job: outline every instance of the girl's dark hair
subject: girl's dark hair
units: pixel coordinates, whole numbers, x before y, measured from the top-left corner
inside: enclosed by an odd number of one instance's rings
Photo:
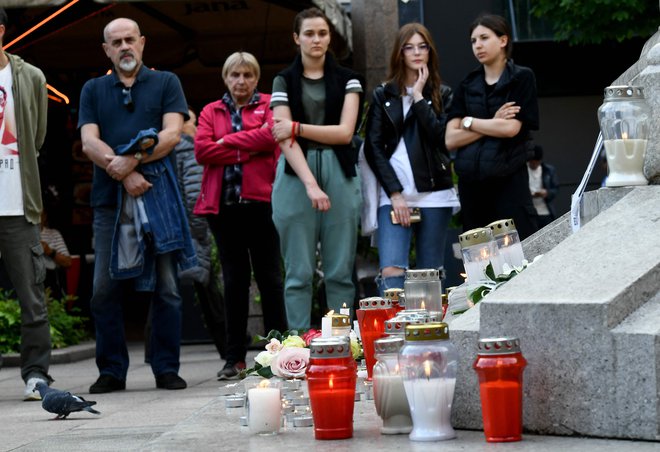
[[[509,24],[504,18],[498,15],[485,14],[478,17],[471,25],[469,31],[469,36],[471,36],[474,29],[481,25],[491,30],[499,37],[505,36],[508,38],[506,47],[505,48],[505,52],[507,59],[511,58],[513,49],[512,32]]]
[[[440,89],[441,85],[441,79],[439,71],[439,60],[435,44],[429,31],[425,26],[419,23],[409,23],[402,26],[397,32],[391,54],[389,68],[388,80],[395,82],[398,86],[401,94],[405,94],[406,70],[405,60],[403,54],[403,47],[415,34],[419,34],[427,45],[429,45],[429,56],[427,66],[428,66],[429,74],[426,85],[431,89],[431,97],[433,106],[437,113],[443,110],[441,93]]]
[[[313,7],[312,8],[308,8],[300,12],[295,16],[294,23],[294,33],[299,35],[302,26],[302,22],[306,19],[317,18],[322,18],[327,24],[329,28],[331,35],[334,29],[332,24],[326,15],[319,8]]]

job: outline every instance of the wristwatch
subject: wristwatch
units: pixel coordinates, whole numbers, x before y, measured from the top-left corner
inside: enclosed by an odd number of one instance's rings
[[[138,161],[139,164],[142,160],[143,156],[142,152],[139,151],[134,154],[134,158]]]
[[[470,130],[474,117],[468,116],[462,119],[462,127],[467,130]]]

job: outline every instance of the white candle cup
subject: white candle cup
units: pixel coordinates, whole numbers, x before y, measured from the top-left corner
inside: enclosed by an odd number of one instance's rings
[[[374,372],[373,381],[374,397],[377,412],[383,421],[383,425],[381,429],[381,434],[403,434],[410,433],[413,427],[407,398],[401,376],[396,374],[392,375]]]
[[[248,428],[251,433],[262,435],[274,435],[279,432],[281,425],[281,416],[282,410],[281,393],[278,381],[263,380],[254,387],[247,390],[247,410]]]
[[[349,316],[349,319],[351,315],[350,311],[350,308],[341,308],[340,310],[340,314]]]
[[[332,318],[329,316],[325,316],[321,318],[322,324],[321,322],[322,330],[322,336],[323,338],[332,337]]]
[[[414,441],[437,441],[455,438],[456,434],[450,423],[451,409],[456,379],[447,379],[437,378],[429,379],[419,378],[421,379],[403,381],[408,399],[414,427],[409,437]]]
[[[615,139],[611,140],[604,140],[604,145],[606,153],[609,172],[606,182],[606,187],[612,187],[636,185],[647,185],[648,181],[643,172],[644,161],[647,145],[647,140],[643,139]]]

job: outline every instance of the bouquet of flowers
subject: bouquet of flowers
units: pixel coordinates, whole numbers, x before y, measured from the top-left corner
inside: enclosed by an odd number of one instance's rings
[[[283,333],[273,329],[265,336],[255,335],[254,342],[266,341],[265,350],[260,352],[255,358],[255,363],[253,367],[241,371],[240,378],[255,374],[265,378],[270,378],[274,376],[285,378],[304,378],[307,367],[309,363],[310,353],[309,346],[312,340],[321,336],[321,330],[311,329],[301,335],[297,330],[290,330]],[[351,336],[351,349],[355,359],[361,354],[361,348],[352,331]]]
[[[480,282],[480,286],[473,290],[468,296],[470,302],[472,302],[472,306],[480,301],[489,293],[513,278],[527,268],[540,259],[543,255],[537,255],[531,263],[523,259],[521,267],[513,267],[505,263],[503,267],[503,273],[499,275],[495,275],[493,267],[491,263],[489,263],[485,271],[486,275],[489,279]]]

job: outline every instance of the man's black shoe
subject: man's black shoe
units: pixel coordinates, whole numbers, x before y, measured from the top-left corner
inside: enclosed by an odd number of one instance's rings
[[[95,383],[90,386],[89,391],[92,394],[103,393],[107,393],[119,390],[124,390],[126,385],[125,381],[116,378],[110,375],[102,374]]]
[[[167,373],[156,377],[156,387],[158,388],[172,390],[185,389],[187,386],[187,382],[175,373]]]

